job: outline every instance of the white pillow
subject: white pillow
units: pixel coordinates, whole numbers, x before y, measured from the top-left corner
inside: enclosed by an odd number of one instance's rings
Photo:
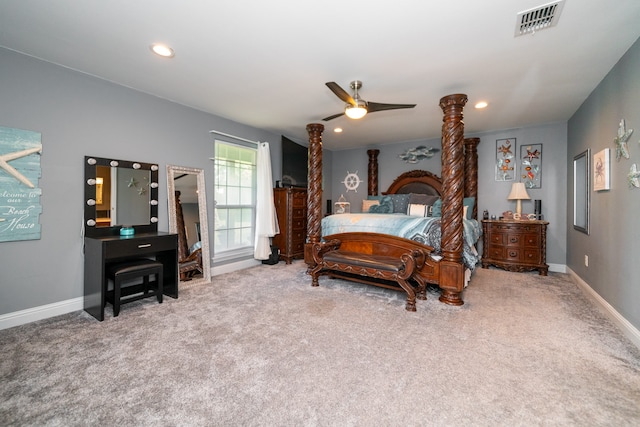
[[[427,207],[427,205],[421,204],[409,204],[407,212],[407,215],[413,216],[417,216],[426,217],[428,212]]]
[[[371,206],[379,205],[379,200],[372,200],[364,199],[362,202],[362,212],[365,213],[369,212]]]

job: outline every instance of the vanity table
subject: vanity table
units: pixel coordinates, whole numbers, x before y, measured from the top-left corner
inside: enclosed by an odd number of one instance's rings
[[[164,232],[151,232],[138,234],[130,237],[121,236],[85,237],[84,272],[84,310],[100,321],[104,320],[104,311],[107,287],[107,281],[105,275],[108,263],[119,262],[142,257],[152,257],[163,264],[163,294],[174,298],[178,298],[178,244],[177,235]]]
[[[174,298],[178,298],[178,236],[174,233],[161,232],[157,231],[158,166],[153,164],[92,157],[85,157],[84,294],[84,310],[100,321],[104,320],[104,315],[108,281],[105,274],[110,263],[122,262],[138,258],[153,258],[163,264],[163,294]],[[120,231],[125,225],[134,229],[133,235],[121,235]],[[137,292],[138,284],[127,287],[129,292]]]

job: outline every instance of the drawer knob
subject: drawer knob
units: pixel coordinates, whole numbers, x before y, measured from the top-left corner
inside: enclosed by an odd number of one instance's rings
[[[153,246],[150,244],[141,244],[137,246],[139,247],[137,248],[147,248]]]

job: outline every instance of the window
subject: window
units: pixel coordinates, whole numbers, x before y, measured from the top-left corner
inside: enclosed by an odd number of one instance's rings
[[[214,168],[215,179],[214,224],[214,260],[221,260],[241,257],[253,253],[255,222],[256,190],[256,172],[257,148],[216,140],[215,145]]]

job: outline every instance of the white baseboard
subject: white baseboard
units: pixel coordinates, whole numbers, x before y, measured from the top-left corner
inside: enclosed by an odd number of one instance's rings
[[[256,266],[261,264],[261,261],[253,259],[247,259],[241,261],[215,266],[212,267],[212,271],[211,275],[214,276],[222,274],[228,273],[239,270]]]
[[[601,307],[606,315],[620,328],[624,335],[628,338],[640,349],[640,331],[635,327],[626,319],[612,306],[596,292],[581,278],[572,270],[567,267],[568,272],[579,287]]]
[[[6,314],[0,316],[0,330],[6,329],[44,319],[84,309],[84,297],[79,297],[72,299],[58,302]],[[248,259],[242,261],[226,264],[212,268],[212,276],[260,265],[260,261],[253,259]]]
[[[550,262],[549,267],[549,271],[553,272],[566,273],[567,273],[567,266],[564,264],[551,264]]]
[[[6,314],[0,316],[0,330],[9,328],[36,321],[60,315],[79,310],[83,310],[84,306],[84,297],[79,297],[73,299],[49,304],[32,308]]]

